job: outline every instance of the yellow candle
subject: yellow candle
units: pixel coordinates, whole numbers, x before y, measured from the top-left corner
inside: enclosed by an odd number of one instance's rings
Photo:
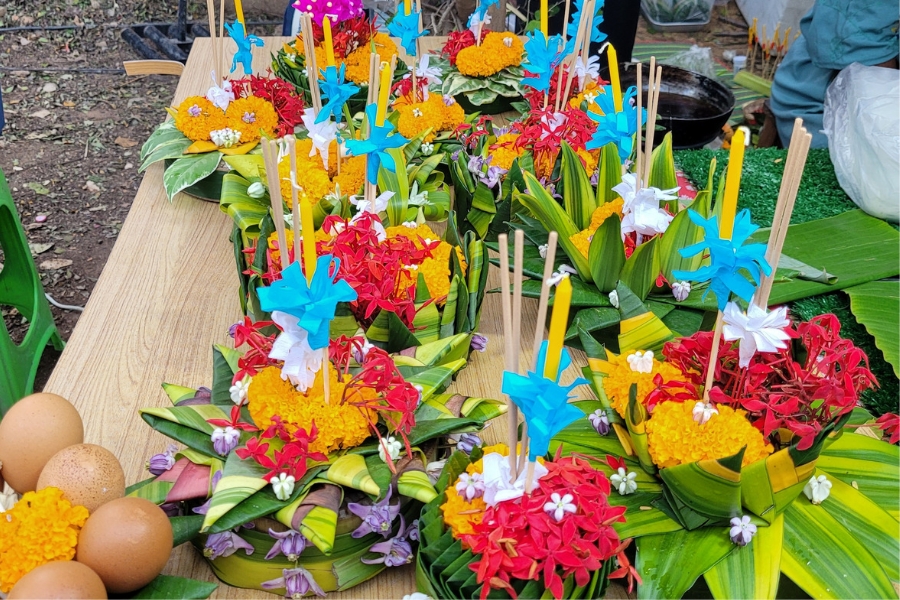
[[[541,31],[546,39],[548,35],[548,0],[541,0],[540,9],[540,21]]]
[[[382,62],[381,67],[381,73],[379,93],[376,116],[376,126],[383,127],[386,116],[388,100],[391,83],[391,71],[390,64],[386,62]]]
[[[242,3],[241,0],[234,0],[234,3],[237,21],[244,25],[245,25],[244,15],[242,7]]]
[[[308,197],[305,193],[299,203],[301,215],[301,226],[302,240],[303,262],[304,269],[306,274],[307,281],[310,285],[315,271],[317,257],[316,253],[314,223],[312,209],[312,205]]]
[[[612,89],[614,102],[615,111],[620,113],[623,109],[623,102],[620,84],[619,69],[616,49],[610,44],[607,48],[607,54],[610,76],[610,84]]]
[[[323,16],[322,27],[323,27],[327,64],[328,67],[335,67],[334,49],[333,46],[332,33],[330,21],[328,16]]]
[[[412,0],[404,0],[404,14],[408,17],[411,13],[411,6]]]
[[[719,222],[719,234],[721,239],[730,240],[732,236],[742,169],[745,147],[745,135],[743,129],[738,129],[732,137],[728,163],[723,204]]]
[[[543,377],[555,380],[558,374],[566,329],[572,293],[572,286],[569,278],[565,276],[556,287],[554,302],[548,336],[548,346]]]

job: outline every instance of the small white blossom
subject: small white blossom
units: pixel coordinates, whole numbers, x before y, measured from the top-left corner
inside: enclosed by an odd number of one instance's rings
[[[402,223],[402,226],[412,229],[416,229],[419,225],[414,221],[407,221]]]
[[[434,145],[429,142],[421,143],[420,150],[423,156],[430,156],[434,151]]]
[[[254,182],[250,184],[247,190],[247,194],[252,198],[259,199],[265,196],[266,192],[266,187],[260,182]]]
[[[400,455],[400,452],[403,446],[402,441],[397,440],[392,436],[380,440],[378,452],[381,460],[387,463],[388,461],[387,457],[389,456],[392,461],[397,459]]]
[[[372,201],[367,200],[363,197],[355,196],[357,195],[350,196],[350,203],[358,208],[358,212],[367,212],[375,214],[383,212],[387,209],[390,198],[394,196],[395,192],[387,191],[379,195]]]
[[[229,391],[232,402],[237,405],[242,405],[247,397],[249,386],[252,380],[249,376],[245,376],[243,379],[236,382],[230,387]]]
[[[566,494],[561,497],[559,493],[555,492],[551,494],[551,501],[545,503],[543,510],[553,517],[556,522],[562,521],[566,513],[575,513],[577,510],[577,506],[574,502],[574,497],[570,494]]]
[[[679,282],[675,282],[672,286],[672,293],[677,302],[681,302],[685,300],[689,295],[691,291],[691,286],[690,282],[684,281]]]
[[[805,486],[803,492],[810,501],[815,505],[821,504],[830,495],[830,491],[832,487],[832,482],[828,480],[824,474],[817,477],[813,476]]]
[[[729,302],[723,313],[723,338],[727,341],[740,340],[739,349],[739,366],[743,368],[749,366],[750,361],[757,352],[772,353],[787,347],[790,337],[785,330],[790,324],[787,314],[787,307],[780,307],[770,312],[751,303],[745,314],[735,302]]]
[[[564,278],[568,278],[572,274],[578,273],[575,269],[568,265],[563,264],[545,281],[546,285],[551,287],[559,284]]]
[[[731,525],[730,534],[731,541],[737,545],[744,546],[750,542],[757,531],[756,525],[752,524],[749,516],[745,515],[742,517],[733,517],[730,522]]]
[[[629,355],[626,359],[631,371],[639,373],[651,373],[653,368],[653,363],[654,353],[648,350],[647,352],[637,351]]]
[[[549,244],[543,244],[539,246],[539,254],[542,259],[546,259],[549,248]]]
[[[637,482],[635,481],[637,473],[632,471],[630,472],[623,467],[619,467],[616,472],[610,476],[610,482],[620,495],[627,495],[633,493],[637,490]]]
[[[610,302],[614,308],[618,309],[619,307],[619,299],[618,294],[616,290],[613,290],[613,291],[609,293],[609,298]]]
[[[0,513],[2,513],[11,510],[16,503],[18,497],[15,492],[5,493],[0,488]]]
[[[412,112],[413,116],[417,118],[422,117],[423,114],[420,108],[414,108]]]
[[[419,191],[418,186],[418,182],[414,182],[409,192],[408,206],[424,206],[428,205],[428,191],[426,190]]]
[[[220,148],[230,148],[237,145],[240,140],[241,132],[226,127],[225,129],[210,131],[210,140]]]
[[[277,499],[284,501],[288,500],[294,491],[295,483],[295,478],[292,476],[285,473],[280,473],[280,474],[271,478],[270,482]]]
[[[504,46],[510,49],[514,40],[511,36],[505,36],[502,41],[503,41]]]
[[[467,500],[470,504],[474,498],[478,498],[483,496],[485,489],[483,475],[477,472],[472,474],[464,473],[460,474],[457,482],[455,488],[458,494]]]
[[[713,414],[720,414],[714,404],[701,401],[697,401],[692,411],[693,420],[700,425],[704,425],[710,419]]]

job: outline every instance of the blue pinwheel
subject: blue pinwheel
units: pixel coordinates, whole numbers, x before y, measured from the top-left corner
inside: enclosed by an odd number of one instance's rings
[[[600,43],[607,39],[607,34],[603,33],[599,28],[604,19],[602,12],[604,1],[600,0],[595,6],[596,11],[591,24],[590,29],[591,34],[590,41],[594,43]],[[581,11],[583,10],[584,0],[576,0],[575,6],[576,10],[572,17],[572,19],[567,28],[567,33],[570,38],[576,38],[578,26],[581,20]]]
[[[412,9],[408,15],[399,13],[387,24],[387,28],[390,34],[395,37],[400,38],[401,45],[409,56],[413,57],[417,56],[416,40],[420,37],[427,34],[428,30],[419,31],[420,12]]]
[[[526,72],[526,77],[523,83],[528,86],[545,93],[549,91],[551,77],[554,70],[565,56],[574,48],[574,39],[570,40],[563,49],[561,36],[557,35],[546,38],[540,30],[534,30],[528,34],[528,39],[524,45],[527,57],[527,64],[523,65]]]
[[[498,4],[500,0],[480,0],[478,3],[469,20],[468,25],[470,28],[472,25],[472,18],[477,15],[478,22],[484,22],[487,12],[490,7]]]
[[[345,64],[341,63],[340,70],[333,66],[329,66],[322,72],[324,79],[319,82],[322,93],[329,99],[317,116],[315,123],[321,123],[328,119],[329,115],[333,115],[336,123],[340,123],[344,106],[348,99],[360,90],[354,83],[345,83]]]
[[[760,281],[762,273],[769,276],[773,268],[765,261],[766,244],[754,244],[744,245],[744,243],[759,227],[750,221],[750,212],[746,209],[739,212],[735,219],[731,240],[720,238],[718,221],[716,216],[705,219],[698,213],[689,209],[689,219],[704,229],[705,236],[703,241],[684,248],[679,251],[682,256],[688,258],[696,255],[708,248],[710,264],[695,271],[673,271],[673,276],[680,280],[691,280],[697,282],[711,282],[703,296],[704,300],[711,290],[715,294],[719,310],[724,310],[732,292],[749,303]],[[743,272],[749,274],[754,283],[749,282]]]
[[[394,125],[387,120],[383,126],[376,125],[377,104],[368,104],[366,114],[371,127],[368,139],[360,140],[347,140],[346,145],[349,154],[353,156],[367,155],[367,176],[370,183],[376,184],[378,169],[382,166],[393,173],[396,168],[394,160],[386,150],[403,146],[410,141],[398,133],[393,133]]]
[[[319,349],[328,346],[330,324],[334,317],[338,302],[349,302],[357,299],[357,292],[345,280],[335,281],[341,262],[331,255],[323,255],[318,258],[314,275],[309,285],[301,269],[300,262],[295,262],[282,271],[282,279],[258,290],[261,307],[266,312],[280,311],[296,317],[299,321],[298,325],[308,332],[308,343],[312,349]]]
[[[253,74],[252,63],[252,46],[262,47],[264,43],[261,38],[252,34],[248,35],[245,30],[244,24],[238,21],[232,24],[226,22],[225,25],[229,35],[235,42],[238,49],[234,56],[230,71],[233,74],[237,68],[237,64],[240,62],[244,70],[244,74],[249,76]]]
[[[631,99],[636,97],[636,90],[634,86],[628,88],[623,96],[623,111],[616,112],[614,107],[613,94],[611,86],[603,86],[604,92],[597,96],[594,104],[589,104],[587,113],[589,117],[597,123],[597,128],[590,139],[586,144],[586,148],[590,150],[600,148],[609,143],[613,143],[617,146],[619,156],[622,161],[626,160],[633,150],[634,142],[634,136],[638,128],[636,107],[631,104]],[[646,110],[642,108],[641,115],[641,126],[646,120]],[[600,112],[596,112],[594,108],[599,108]]]
[[[502,390],[521,410],[526,422],[530,439],[529,452],[529,460],[534,461],[548,452],[550,440],[565,427],[575,421],[584,418],[584,413],[569,402],[570,394],[575,387],[589,382],[579,377],[567,387],[559,384],[560,375],[572,362],[567,350],[562,350],[559,370],[554,380],[543,377],[548,343],[545,339],[541,347],[536,367],[536,372],[530,371],[525,375],[505,371],[503,375]]]

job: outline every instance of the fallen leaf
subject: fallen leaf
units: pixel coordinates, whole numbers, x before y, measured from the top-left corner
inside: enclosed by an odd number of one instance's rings
[[[64,101],[63,104],[63,106],[68,107],[75,107],[76,105],[76,103],[72,101]]]
[[[57,258],[44,261],[39,265],[40,269],[47,270],[54,270],[64,268],[72,265],[73,261],[70,259],[64,259]]]
[[[97,205],[99,206],[95,206],[88,209],[91,212],[104,211],[108,210],[106,205]]]
[[[129,138],[119,136],[114,140],[115,144],[121,147],[125,148],[129,148],[137,145],[139,143]]]
[[[51,191],[42,184],[38,182],[30,182],[26,183],[24,187],[29,188],[37,194],[42,195],[47,195]]]
[[[42,93],[52,93],[58,91],[58,84],[51,82],[46,82],[42,88]]]
[[[93,193],[100,192],[101,190],[99,186],[95,182],[88,180],[82,188]]]
[[[50,243],[29,243],[29,248],[33,256],[43,253],[47,251],[54,246],[51,241]]]
[[[43,119],[51,115],[51,111],[44,109],[35,112],[28,116],[31,116],[29,117],[39,118]]]

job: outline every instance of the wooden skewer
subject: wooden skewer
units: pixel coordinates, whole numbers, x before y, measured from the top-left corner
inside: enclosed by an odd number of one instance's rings
[[[283,204],[278,167],[277,149],[276,142],[263,138],[262,145],[264,162],[274,220],[279,244],[280,266],[282,270],[288,266],[288,257],[283,210]]]
[[[642,115],[642,91],[643,83],[642,78],[643,66],[641,62],[637,62],[637,69],[636,82],[637,90],[636,119],[637,121],[635,147],[636,162],[634,171],[635,177],[635,190],[639,191],[641,188],[642,162],[642,134],[643,124],[641,123]]]
[[[586,37],[588,47],[590,43],[590,25],[593,19],[586,19],[585,15],[589,14],[593,9],[595,0],[586,0],[582,11],[581,12],[579,24],[576,34],[575,43],[573,53],[568,62],[569,76],[565,88],[564,98],[568,99],[571,91],[573,80],[574,68],[581,46],[585,44]]]
[[[657,65],[653,86],[651,90],[652,96],[648,96],[648,102],[650,106],[647,123],[647,129],[645,145],[644,174],[644,182],[649,186],[650,175],[652,164],[652,157],[653,145],[655,138],[655,122],[658,110],[659,97],[660,93],[660,83],[662,72],[662,67]]]
[[[714,379],[715,368],[718,361],[718,356],[723,326],[723,313],[720,309],[716,319],[710,355],[704,387],[703,400],[705,403],[709,403],[709,393],[713,383]]]
[[[301,236],[299,220],[299,214],[298,191],[293,183],[297,181],[297,165],[296,142],[294,135],[289,135],[284,138],[289,146],[289,157],[291,168],[292,179],[292,226],[294,261],[299,261],[302,255],[301,244]]]
[[[226,78],[227,63],[226,50],[225,51],[226,41],[224,28],[225,18],[225,0],[220,0],[219,22],[218,45],[219,43],[218,56],[221,62],[219,66],[221,70],[220,78],[223,83]]]
[[[513,353],[511,359],[514,373],[519,373],[519,356],[521,348],[521,324],[522,302],[524,243],[524,231],[516,230],[514,237],[514,265],[512,311],[512,347]],[[510,429],[509,436],[511,443],[509,457],[510,464],[511,482],[515,481],[517,472],[516,431],[518,424],[518,408],[513,403],[510,407],[508,419]]]
[[[503,319],[505,370],[511,372],[516,372],[514,361],[514,341],[512,308],[510,294],[508,237],[505,233],[498,237],[500,259],[501,281],[501,299]],[[507,397],[508,407],[507,413],[508,419],[508,440],[510,451],[511,474],[515,475],[517,431],[518,410],[511,398]]]
[[[562,59],[558,67],[559,71],[556,90],[555,109],[558,113],[560,111],[561,101],[560,95],[562,90],[562,81],[564,69],[565,59]],[[570,12],[570,0],[566,0],[565,4],[563,26],[561,40],[562,48],[565,48],[567,39],[567,34]],[[571,69],[569,72],[570,79],[572,75]]]
[[[652,118],[654,90],[655,90],[656,63],[655,56],[651,56],[648,77],[648,88],[646,104],[647,114],[647,119],[645,127],[645,136],[643,146],[638,148],[638,152],[643,151],[644,155],[642,158],[642,169],[639,175],[645,185],[649,186],[649,176],[647,176],[651,153],[653,140]]]
[[[220,62],[218,54],[218,44],[216,38],[216,13],[214,0],[207,0],[207,4],[209,28],[212,48],[213,66],[215,73],[215,82],[216,86],[220,86],[222,75],[220,71]]]
[[[531,372],[537,369],[537,361],[541,344],[544,338],[544,332],[547,313],[550,288],[546,283],[553,274],[558,236],[557,231],[551,231],[548,237],[547,250],[544,266],[541,291],[539,301],[530,368]],[[528,444],[527,425],[523,425],[521,444],[520,457],[518,465],[517,474],[521,474],[527,461],[527,452]]]

